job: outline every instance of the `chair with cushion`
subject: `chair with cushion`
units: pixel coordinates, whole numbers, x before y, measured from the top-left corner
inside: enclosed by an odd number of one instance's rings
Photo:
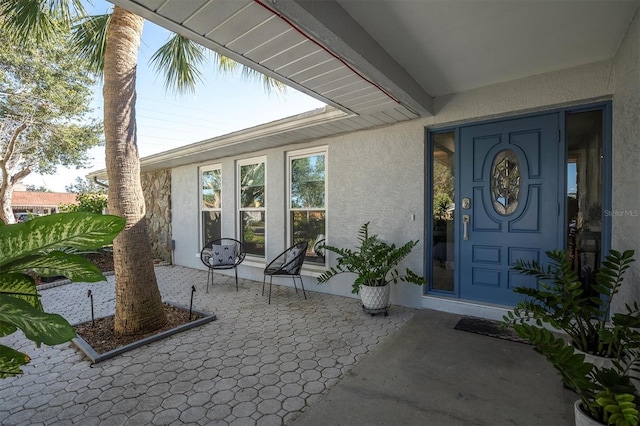
[[[270,276],[269,295],[269,305],[271,300],[271,295],[272,281],[274,276],[290,276],[293,280],[295,289],[297,293],[296,277],[300,280],[305,300],[306,298],[306,294],[300,273],[305,257],[308,244],[308,241],[303,241],[289,248],[276,257],[275,259],[268,264],[264,271],[262,294],[264,295],[266,276]]]
[[[207,286],[206,291],[208,292],[209,283],[213,284],[214,271],[219,270],[234,269],[235,273],[236,287],[238,291],[238,283],[237,266],[241,264],[246,255],[243,245],[237,240],[229,238],[221,238],[209,242],[204,246],[201,252],[201,260],[208,269]]]

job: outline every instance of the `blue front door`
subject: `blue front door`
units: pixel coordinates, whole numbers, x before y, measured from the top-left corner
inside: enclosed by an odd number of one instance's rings
[[[563,230],[561,218],[564,178],[561,174],[564,158],[559,129],[559,115],[555,113],[468,126],[460,128],[460,151],[459,198],[456,208],[456,218],[458,229],[458,245],[460,249],[459,274],[460,298],[513,306],[521,297],[513,292],[513,287],[521,285],[535,285],[535,281],[511,271],[517,259],[545,261],[545,251],[561,247]]]

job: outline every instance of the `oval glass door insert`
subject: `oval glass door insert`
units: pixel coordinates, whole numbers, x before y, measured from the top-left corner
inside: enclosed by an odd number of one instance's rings
[[[521,186],[520,171],[520,163],[516,152],[506,149],[497,153],[493,161],[491,176],[491,195],[494,208],[498,214],[504,216],[512,214],[518,207]]]

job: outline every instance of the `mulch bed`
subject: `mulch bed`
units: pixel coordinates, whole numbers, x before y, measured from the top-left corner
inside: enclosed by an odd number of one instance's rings
[[[101,250],[96,253],[92,253],[86,254],[83,257],[95,264],[103,272],[109,272],[114,271],[113,251]]]
[[[86,341],[98,354],[102,354],[142,339],[179,326],[189,322],[200,318],[199,315],[193,314],[191,320],[189,318],[189,312],[168,304],[164,304],[165,312],[167,319],[166,325],[159,329],[147,333],[128,336],[116,336],[114,332],[114,316],[100,318],[95,320],[95,325],[90,321],[74,326],[76,333]],[[103,272],[110,272],[114,270],[113,252],[109,250],[100,250],[97,252],[83,255]],[[46,281],[36,278],[38,285]]]
[[[100,318],[95,320],[95,327],[91,321],[79,324],[74,326],[75,332],[90,345],[97,353],[102,354],[134,342],[170,329],[175,328],[181,325],[200,318],[200,316],[193,313],[191,321],[189,318],[189,312],[168,304],[164,304],[167,323],[164,327],[147,333],[127,336],[116,336],[114,332],[114,316]]]

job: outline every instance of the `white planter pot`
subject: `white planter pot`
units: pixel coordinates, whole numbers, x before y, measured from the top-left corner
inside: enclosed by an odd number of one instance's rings
[[[598,356],[588,353],[581,351],[574,347],[575,354],[576,353],[584,354],[586,362],[593,364],[596,368],[600,369],[605,368],[613,368],[613,358],[609,358]]]
[[[591,418],[584,413],[580,408],[581,400],[577,400],[574,405],[575,419],[575,426],[604,426],[603,424]]]
[[[579,353],[584,354],[586,362],[593,364],[596,369],[610,368],[614,368],[613,362],[614,358],[609,358],[597,356],[584,352],[579,350],[574,347],[575,353]],[[635,389],[640,389],[640,377],[637,372],[631,371],[630,376],[632,384],[637,388]]]
[[[361,300],[364,307],[366,309],[374,310],[387,308],[389,303],[390,289],[390,285],[387,285],[379,287],[361,286],[360,291]]]

